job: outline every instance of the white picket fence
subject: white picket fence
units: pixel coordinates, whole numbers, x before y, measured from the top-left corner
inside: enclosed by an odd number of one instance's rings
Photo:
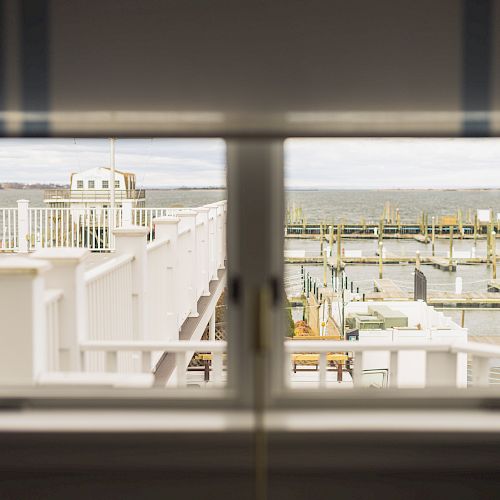
[[[198,300],[203,296],[210,296],[210,282],[218,279],[220,270],[224,268],[226,255],[225,242],[226,202],[220,202],[195,209],[185,210],[177,215],[153,218],[154,240],[149,242],[150,227],[131,225],[114,229],[115,253],[93,268],[86,269],[84,261],[90,250],[72,247],[57,247],[41,248],[29,257],[14,256],[0,260],[0,312],[6,331],[15,332],[15,336],[5,336],[0,339],[0,385],[4,379],[18,383],[84,383],[90,379],[81,375],[95,376],[94,381],[111,382],[109,376],[99,379],[99,375],[111,372],[118,375],[150,374],[165,351],[176,353],[175,384],[185,384],[185,372],[195,347],[189,343],[179,344],[179,332],[187,318],[198,316]],[[3,363],[15,349],[17,344],[35,346],[25,355],[32,358],[30,363]],[[204,311],[193,342],[198,342],[209,321],[215,322],[215,300],[210,311]],[[214,349],[214,369],[221,370],[222,344],[218,343]],[[224,281],[218,281],[217,294],[222,292]]]

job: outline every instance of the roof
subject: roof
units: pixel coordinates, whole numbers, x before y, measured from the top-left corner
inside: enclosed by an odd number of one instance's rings
[[[83,171],[77,172],[72,173],[71,175],[75,175],[95,171],[106,170],[111,171],[110,167],[94,167]],[[115,173],[126,175],[135,175],[135,174],[131,172],[127,172],[116,169],[115,168]]]

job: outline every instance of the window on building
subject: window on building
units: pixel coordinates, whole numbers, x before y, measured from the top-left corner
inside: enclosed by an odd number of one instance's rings
[[[95,187],[95,181],[93,180],[89,180],[88,183],[88,188],[90,189],[94,189]]]
[[[102,189],[108,189],[109,187],[109,181],[107,180],[103,180],[102,183]]]
[[[83,180],[77,180],[77,189],[82,189],[84,188],[84,184]]]
[[[119,189],[120,187],[120,182],[119,180],[115,180],[115,189]]]

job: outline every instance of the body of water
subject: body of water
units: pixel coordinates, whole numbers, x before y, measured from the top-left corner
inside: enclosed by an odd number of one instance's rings
[[[226,199],[226,191],[222,189],[212,189],[202,190],[198,189],[188,190],[151,189],[146,191],[146,207],[195,207],[214,202]],[[44,190],[40,189],[25,189],[23,190],[11,189],[0,190],[0,208],[12,207],[16,206],[17,200],[26,199],[30,201],[30,206],[35,207],[41,207],[45,206],[43,201],[44,197]]]
[[[500,190],[309,190],[287,190],[286,195],[286,204],[302,207],[305,218],[310,222],[327,222],[337,221],[341,219],[352,222],[358,222],[363,218],[367,220],[378,220],[383,212],[385,202],[390,202],[392,207],[399,208],[401,220],[416,221],[423,211],[432,216],[455,214],[460,208],[465,217],[469,209],[473,212],[477,209],[493,209],[495,213],[500,212]]]

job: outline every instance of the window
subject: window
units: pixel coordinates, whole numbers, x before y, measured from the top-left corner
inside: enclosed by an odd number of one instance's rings
[[[284,256],[285,260],[285,386],[293,391],[330,391],[334,396],[342,388],[375,388],[424,389],[431,387],[470,388],[481,386],[497,387],[500,364],[494,357],[500,354],[499,315],[487,305],[500,302],[491,293],[497,286],[497,236],[500,225],[500,207],[497,188],[500,184],[496,163],[500,150],[500,139],[388,139],[289,139],[286,143],[286,199]]]
[[[77,189],[83,189],[84,187],[84,185],[83,180],[77,180]]]
[[[115,189],[119,189],[120,187],[120,182],[119,180],[115,180]]]
[[[0,390],[7,382],[42,386],[55,384],[76,390],[74,380],[97,382],[97,390],[111,386],[148,389],[160,385],[165,388],[165,395],[187,391],[187,398],[216,399],[227,396],[228,374],[231,361],[228,344],[226,277],[226,231],[225,144],[220,140],[114,139],[117,151],[123,149],[142,159],[143,168],[126,174],[130,177],[148,178],[148,190],[142,189],[124,205],[116,197],[114,208],[109,205],[109,193],[83,192],[72,197],[69,207],[56,201],[62,189],[39,190],[42,183],[61,188],[79,166],[79,158],[89,149],[110,150],[110,139],[67,140],[63,139],[42,139],[37,146],[49,160],[63,151],[65,168],[41,169],[30,160],[29,145],[19,139],[8,143],[0,139],[0,145],[18,152],[19,169],[0,173],[15,178],[27,188],[23,192],[26,202],[15,204],[8,190],[0,189],[0,299],[2,306],[2,321],[20,337],[46,339],[45,345],[18,356],[33,356],[32,364],[6,362],[16,349],[5,337],[0,349]],[[7,253],[32,253],[31,257],[20,263],[30,270],[30,284],[12,272],[13,277],[24,281],[16,293],[7,293],[4,271],[12,260]],[[192,158],[193,169],[158,167],[156,162],[147,163],[147,158],[154,156]],[[61,273],[47,274],[43,285],[36,274],[41,263],[59,262],[67,258],[67,265]],[[21,325],[24,312],[33,316],[32,328]],[[51,200],[53,208],[37,207],[40,197]],[[90,164],[83,176],[88,179],[99,165]],[[14,220],[30,220],[30,226],[13,224]],[[97,179],[98,186],[108,188],[109,180]],[[26,365],[39,367],[36,373],[23,370]],[[65,272],[74,273],[75,280],[64,280]],[[65,337],[65,347],[59,345],[60,331]],[[87,180],[89,189],[95,188],[96,180]],[[66,376],[68,371],[79,375],[74,379]],[[18,302],[19,307],[14,315],[13,305]]]

